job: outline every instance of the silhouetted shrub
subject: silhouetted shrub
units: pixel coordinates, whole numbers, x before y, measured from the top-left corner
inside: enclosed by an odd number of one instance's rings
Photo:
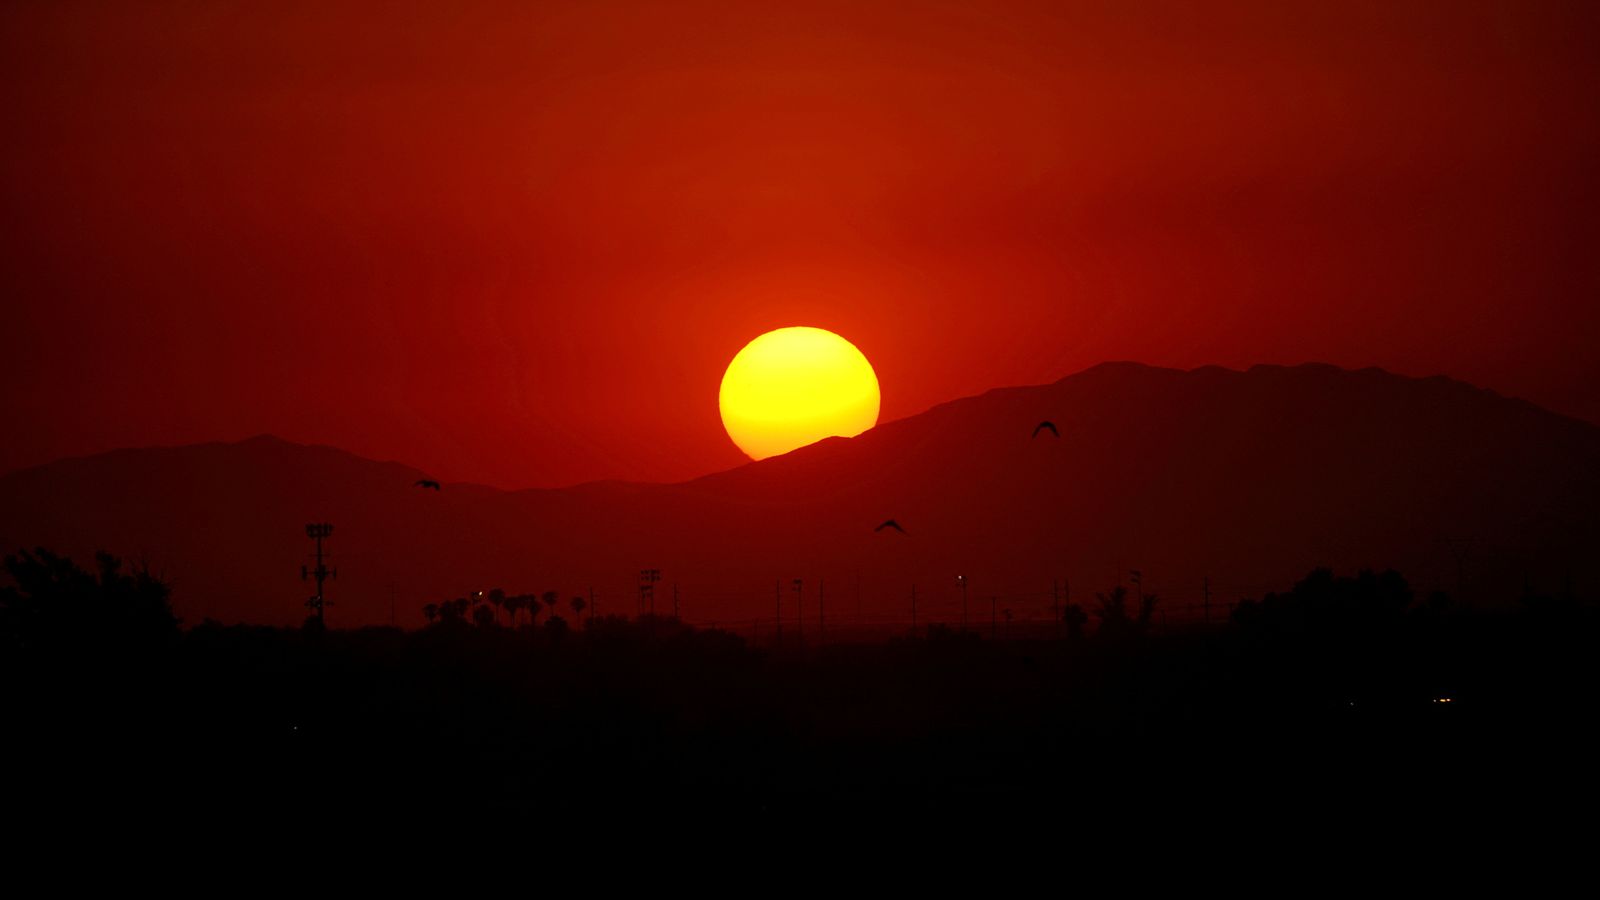
[[[547,618],[544,627],[545,631],[553,642],[559,642],[564,639],[570,630],[565,618],[553,613]]]
[[[1378,574],[1365,569],[1353,577],[1336,576],[1330,569],[1318,567],[1285,593],[1270,593],[1259,602],[1243,601],[1236,607],[1231,619],[1249,632],[1320,637],[1331,639],[1390,631],[1400,626],[1413,601],[1413,594],[1404,577],[1391,569]]]
[[[1147,632],[1158,597],[1154,594],[1142,595],[1137,613],[1130,616],[1128,609],[1128,590],[1119,584],[1107,593],[1097,593],[1095,615],[1101,620],[1097,634],[1109,640],[1122,639]]]
[[[21,653],[52,652],[102,653],[119,650],[161,649],[177,640],[179,621],[171,611],[168,586],[142,566],[124,573],[120,559],[104,553],[96,554],[96,572],[88,571],[42,548],[5,557],[5,569],[16,584],[0,590],[0,645]]]
[[[1062,620],[1065,626],[1067,637],[1073,640],[1080,640],[1084,634],[1084,628],[1088,620],[1088,615],[1080,604],[1069,603],[1062,610]]]

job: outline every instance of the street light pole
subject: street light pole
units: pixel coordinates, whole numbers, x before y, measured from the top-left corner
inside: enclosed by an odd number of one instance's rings
[[[965,575],[957,575],[958,583],[961,589],[963,602],[963,611],[962,626],[964,632],[968,629],[968,603],[967,580]]]

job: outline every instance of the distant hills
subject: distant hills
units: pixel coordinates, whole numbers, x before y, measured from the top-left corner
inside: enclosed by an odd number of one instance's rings
[[[310,550],[306,522],[334,522],[331,624],[421,624],[421,604],[498,586],[514,592],[596,593],[601,613],[634,613],[639,569],[660,569],[656,610],[670,612],[674,584],[685,618],[768,629],[778,601],[793,628],[795,578],[801,578],[806,628],[814,628],[820,587],[831,622],[906,620],[915,583],[921,620],[960,621],[958,574],[967,576],[971,619],[988,626],[991,603],[1024,621],[1049,616],[1054,583],[1081,601],[1138,571],[1171,619],[1198,617],[1207,578],[1215,607],[1288,585],[1314,565],[1398,567],[1421,589],[1441,588],[1479,605],[1511,603],[1526,585],[1548,591],[1591,588],[1600,536],[1600,428],[1443,377],[1418,379],[1317,365],[1182,371],[1110,362],[1045,385],[999,389],[777,457],[681,484],[596,483],[555,490],[504,491],[465,483],[419,490],[420,470],[264,436],[240,442],[118,451],[0,475],[0,549],[42,546],[82,556],[98,548],[147,562],[174,582],[174,603],[183,619],[295,624],[306,614],[299,568]],[[1041,420],[1053,421],[1061,435],[1030,436]],[[908,533],[872,530],[891,517]]]

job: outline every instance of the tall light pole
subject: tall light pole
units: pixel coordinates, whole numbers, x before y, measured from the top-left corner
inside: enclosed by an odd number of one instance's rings
[[[1061,623],[1062,617],[1060,600],[1059,595],[1059,580],[1053,580],[1052,585],[1052,604],[1053,632],[1056,637],[1060,636]]]
[[[966,575],[957,575],[958,583],[961,589],[963,602],[963,616],[962,621],[963,631],[967,630],[968,626],[968,603],[967,580]]]
[[[825,579],[819,579],[819,619],[818,638],[819,644],[823,642],[825,633]]]

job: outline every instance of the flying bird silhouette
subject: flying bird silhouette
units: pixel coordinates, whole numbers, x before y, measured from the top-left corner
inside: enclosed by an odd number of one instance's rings
[[[892,528],[903,534],[907,534],[904,528],[894,519],[888,519],[875,528],[873,532],[879,532],[887,528]]]
[[[437,491],[441,490],[441,484],[434,480],[423,479],[415,482],[414,486],[419,488],[430,489]]]
[[[1053,422],[1046,420],[1039,423],[1035,428],[1033,432],[1032,437],[1036,438],[1041,430],[1048,429],[1055,437],[1059,439],[1060,435],[1056,426]]]

